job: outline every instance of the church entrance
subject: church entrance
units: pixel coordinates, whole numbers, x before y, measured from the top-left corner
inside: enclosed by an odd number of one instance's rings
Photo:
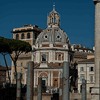
[[[42,80],[42,86],[46,86],[46,80]]]
[[[46,78],[42,78],[42,92],[46,92]]]
[[[48,85],[48,76],[47,72],[41,72],[39,76],[40,77],[42,78],[42,83],[41,81],[42,85],[41,83],[42,87],[42,92],[45,93]]]

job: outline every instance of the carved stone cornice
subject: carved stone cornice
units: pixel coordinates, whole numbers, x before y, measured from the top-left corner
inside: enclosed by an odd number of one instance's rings
[[[94,4],[96,4],[100,2],[100,0],[93,0]]]

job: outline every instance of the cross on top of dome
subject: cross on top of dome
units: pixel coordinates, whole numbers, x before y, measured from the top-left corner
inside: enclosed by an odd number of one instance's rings
[[[55,11],[55,4],[53,4],[53,11]]]

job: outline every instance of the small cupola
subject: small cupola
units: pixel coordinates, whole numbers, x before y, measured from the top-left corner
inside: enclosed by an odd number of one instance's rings
[[[47,19],[47,23],[48,27],[59,27],[60,25],[60,17],[58,13],[55,9],[55,5],[53,5],[53,9],[49,14]]]

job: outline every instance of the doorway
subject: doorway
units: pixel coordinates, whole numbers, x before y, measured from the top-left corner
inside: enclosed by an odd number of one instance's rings
[[[44,78],[42,78],[42,92],[44,92],[45,94],[46,90],[46,79]]]

